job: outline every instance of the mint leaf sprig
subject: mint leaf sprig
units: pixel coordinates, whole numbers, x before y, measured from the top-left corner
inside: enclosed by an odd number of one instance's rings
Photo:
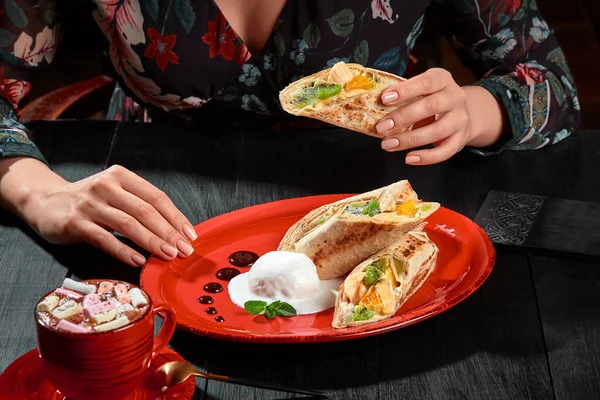
[[[255,315],[262,313],[267,305],[267,303],[263,301],[253,300],[251,300],[244,303],[244,309],[249,313]]]
[[[267,305],[266,301],[255,300],[251,300],[244,303],[244,309],[249,313],[253,315],[257,315],[264,312],[266,317],[270,319],[274,318],[275,316],[288,317],[297,315],[295,308],[288,303],[277,300]]]

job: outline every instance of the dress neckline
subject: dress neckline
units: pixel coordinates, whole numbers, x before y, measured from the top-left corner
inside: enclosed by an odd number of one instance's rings
[[[275,24],[264,45],[259,50],[254,53],[247,49],[250,56],[249,60],[262,60],[266,51],[271,48],[273,43],[274,37],[280,26],[283,22],[283,17],[286,13],[289,6],[291,0],[286,0],[284,5],[279,14],[276,20]],[[220,9],[218,5],[215,1],[211,1],[219,14],[220,12],[226,22],[226,23],[233,31],[239,39],[243,46],[247,48],[247,47],[243,39],[238,34],[228,21],[225,15]]]

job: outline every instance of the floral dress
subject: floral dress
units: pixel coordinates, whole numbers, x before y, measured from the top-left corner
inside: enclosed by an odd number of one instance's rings
[[[559,44],[541,15],[534,0],[287,0],[265,47],[252,55],[212,0],[94,0],[93,17],[107,39],[108,52],[124,94],[124,103],[148,110],[187,115],[209,103],[213,106],[241,109],[254,113],[277,116],[283,113],[278,102],[278,92],[291,82],[341,61],[358,63],[403,76],[406,71],[411,52],[426,23],[435,24],[447,38],[465,65],[474,71],[479,80],[476,84],[488,90],[504,108],[512,137],[491,148],[477,150],[481,155],[507,150],[537,149],[564,139],[578,126],[580,114],[576,87]],[[18,103],[31,87],[22,71],[27,68],[40,68],[51,62],[61,36],[55,0],[5,0],[0,11],[0,56],[3,62],[0,74],[0,157],[27,156],[44,160],[38,149],[23,132],[28,132],[18,119]],[[118,117],[120,110],[113,105],[112,115]]]

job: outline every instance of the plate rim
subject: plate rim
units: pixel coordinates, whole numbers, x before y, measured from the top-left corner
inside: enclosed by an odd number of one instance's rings
[[[334,335],[322,335],[318,334],[297,336],[254,333],[250,334],[239,332],[216,331],[199,328],[177,321],[177,327],[197,335],[214,339],[233,342],[252,343],[286,344],[301,343],[322,343],[343,341],[369,337],[407,327],[430,318],[457,305],[481,287],[490,275],[494,267],[496,258],[496,249],[486,232],[475,222],[462,214],[440,205],[440,209],[456,214],[470,222],[483,241],[488,256],[486,265],[476,281],[466,289],[428,311],[410,320],[366,330],[356,331],[346,334],[342,333]],[[318,195],[304,196],[270,201],[249,206],[217,215],[195,225],[194,229],[200,238],[203,230],[208,230],[208,234],[217,227],[232,214],[243,212],[248,214],[273,204],[290,203],[306,200],[317,202],[322,199],[324,204],[350,197],[356,194],[322,194]],[[150,268],[154,268],[159,264],[169,264],[170,262],[160,260],[152,255],[140,273],[140,287],[150,295],[154,301],[168,303],[164,297],[156,298],[154,294],[149,293],[145,284],[145,272],[150,273]]]

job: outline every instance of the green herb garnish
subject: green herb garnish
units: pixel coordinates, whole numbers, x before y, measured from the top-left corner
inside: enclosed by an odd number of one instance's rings
[[[263,301],[251,300],[244,303],[244,309],[251,314],[256,315],[260,314],[264,312],[266,317],[270,319],[274,318],[276,316],[288,317],[297,315],[295,308],[286,302],[282,302],[278,300],[267,305],[267,303]]]
[[[263,301],[255,300],[251,300],[244,303],[244,309],[249,313],[255,315],[262,313],[267,305],[267,303]]]
[[[346,209],[346,211],[352,214],[357,215],[368,215],[372,217],[380,213],[379,205],[376,199],[372,198],[369,202],[356,202],[350,203]]]
[[[265,312],[268,310],[272,311],[273,315],[274,314],[276,313],[276,309],[281,305],[281,301],[278,300],[273,302],[266,307]]]
[[[277,316],[288,317],[297,315],[297,313],[293,306],[287,303],[283,302],[284,303],[280,303],[279,307],[275,309],[275,312]]]
[[[375,312],[366,308],[362,306],[356,306],[353,311],[352,318],[353,321],[363,321],[371,319],[375,314]]]
[[[373,197],[363,209],[362,211],[364,215],[368,215],[372,217],[380,213],[379,205],[376,199],[374,198]]]
[[[270,319],[274,318],[276,315],[276,313],[274,309],[267,307],[265,310],[265,316]]]

